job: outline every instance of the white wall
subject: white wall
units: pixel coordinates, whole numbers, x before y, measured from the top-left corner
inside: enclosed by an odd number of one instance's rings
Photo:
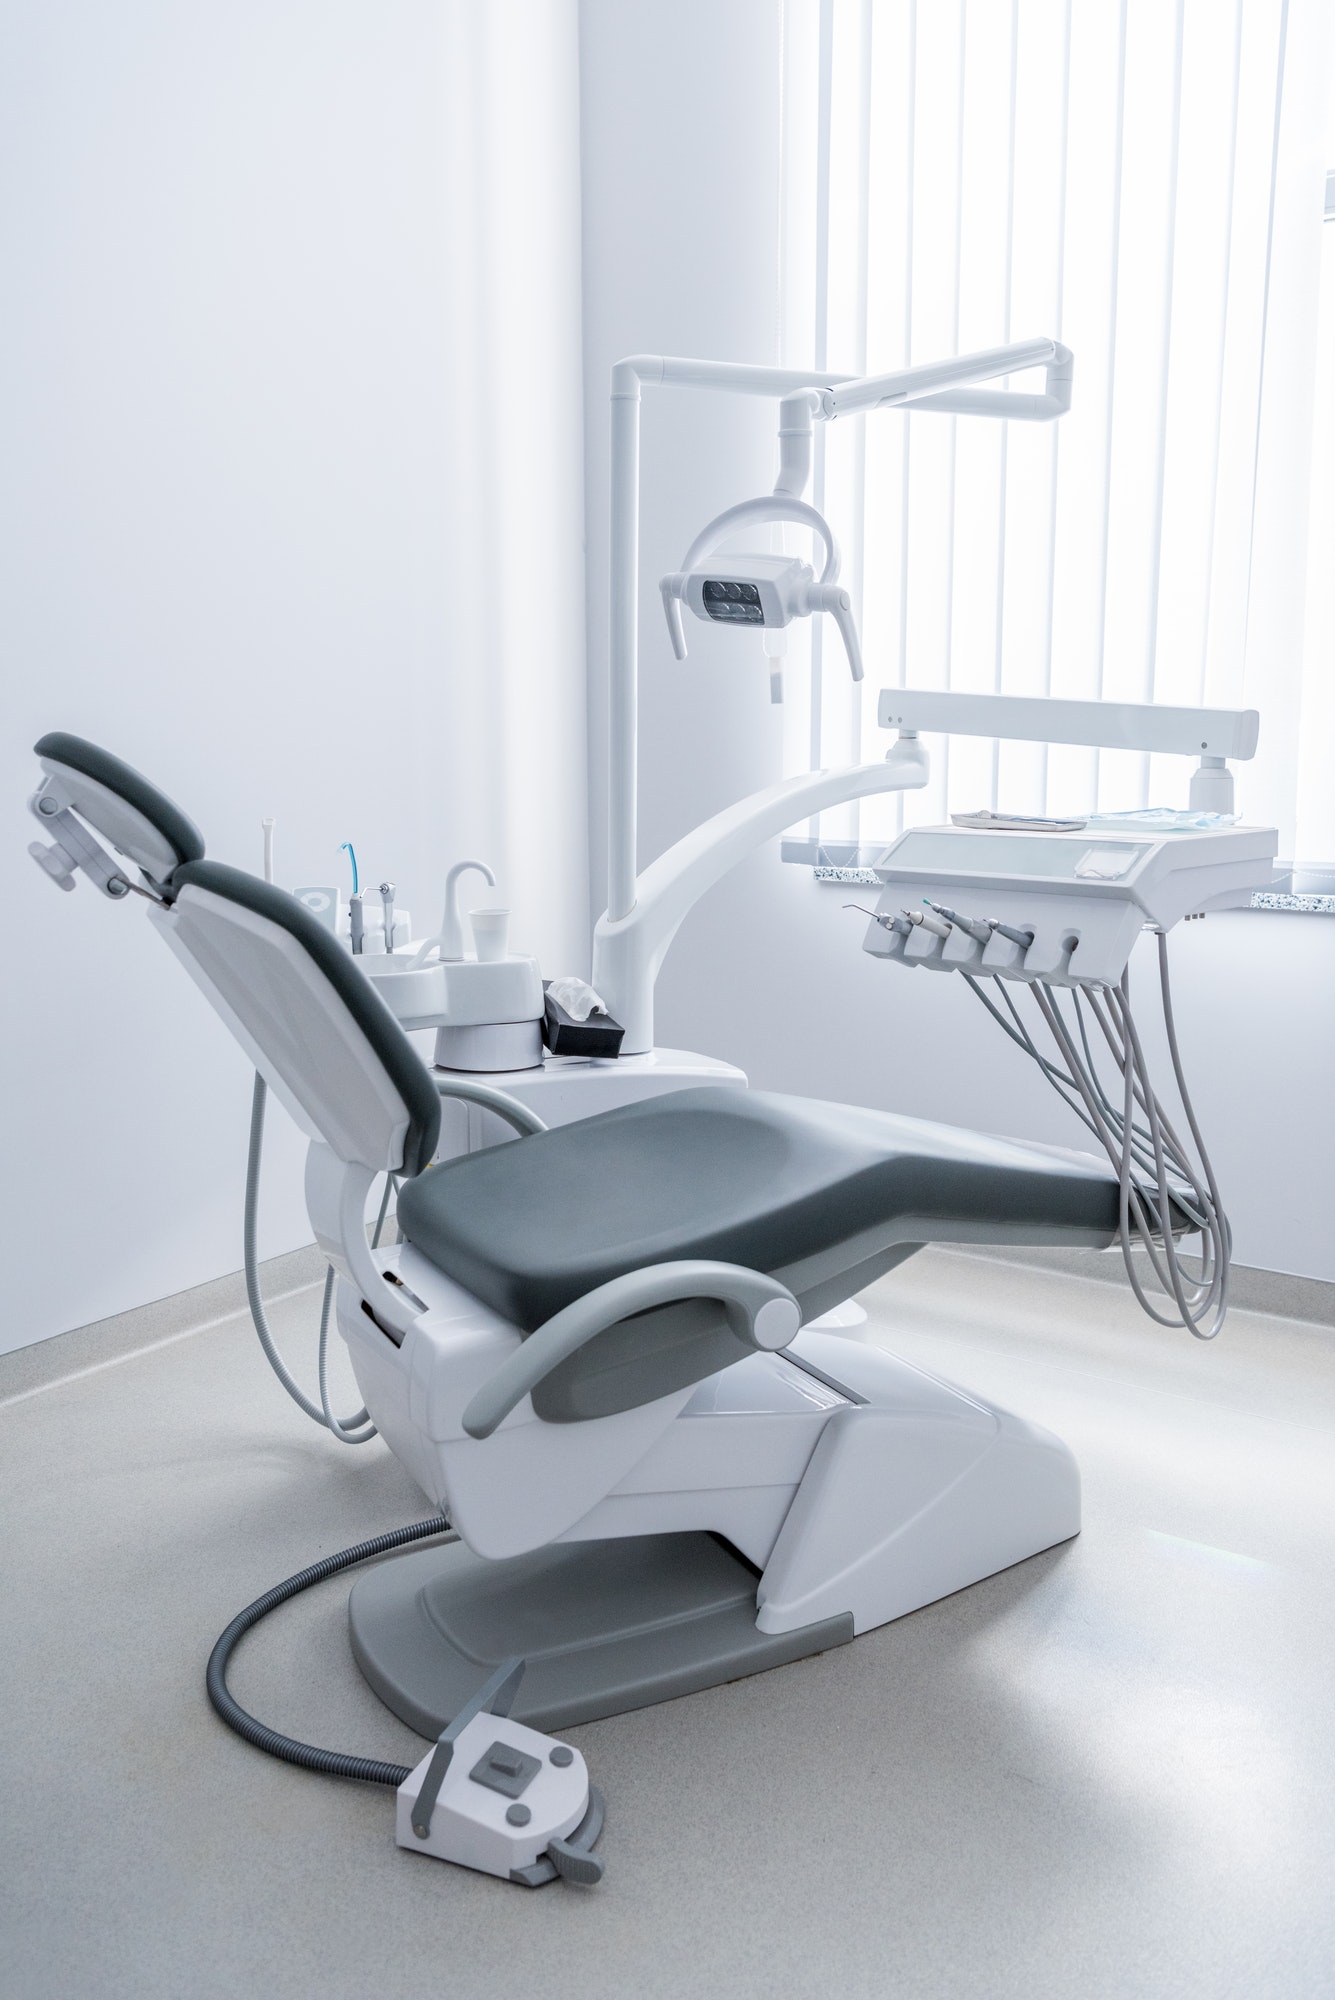
[[[583,0],[582,51],[590,669],[599,685],[606,666],[607,374],[616,356],[640,350],[774,360],[777,317],[779,8],[775,0],[622,5],[618,0]],[[808,872],[779,864],[775,847],[741,867],[695,910],[669,956],[658,988],[658,1040],[708,1050],[742,1064],[755,1085],[846,1099],[1071,1144],[1080,1133],[1016,1049],[986,1019],[961,982],[879,965],[858,951],[863,922],[840,905],[864,897],[815,884]],[[1233,1218],[1240,1262],[1335,1280],[1335,1153],[1329,1139],[1335,1072],[1329,996],[1335,988],[1335,921],[1242,913],[1180,928],[1172,944],[1177,1009],[1188,1072]],[[671,390],[646,397],[643,454],[641,856],[644,862],[702,817],[779,774],[779,728],[758,662],[696,625],[684,668],[670,661],[654,586],[699,526],[725,503],[768,489],[774,475],[771,424],[760,406]],[[1144,958],[1136,986],[1148,1004],[1152,963]],[[591,742],[602,757],[601,716]]]
[[[8,303],[0,325],[6,391],[0,569],[6,687],[2,763],[12,947],[4,1017],[7,1294],[0,1349],[85,1322],[237,1268],[249,1079],[244,1061],[134,908],[55,891],[25,857],[35,737],[58,726],[95,738],[139,766],[198,820],[214,857],[258,869],[261,815],[276,814],[280,882],[346,881],[339,842],[354,839],[366,879],[394,878],[421,926],[437,917],[445,866],[465,852],[490,858],[516,912],[514,933],[549,962],[577,960],[586,937],[577,48],[575,0],[239,0],[208,8],[161,0],[10,0],[0,55],[0,253]],[[262,1252],[308,1241],[296,1135],[275,1109]]]

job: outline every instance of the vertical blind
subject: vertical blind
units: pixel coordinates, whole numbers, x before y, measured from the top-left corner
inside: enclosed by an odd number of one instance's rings
[[[813,495],[837,529],[861,620],[869,675],[858,692],[816,632],[805,685],[795,673],[787,752],[793,768],[877,755],[876,694],[886,684],[1261,708],[1262,757],[1238,776],[1243,809],[1281,819],[1287,853],[1333,816],[1300,764],[1305,676],[1310,714],[1330,708],[1330,661],[1301,657],[1323,207],[1327,40],[1325,0],[786,0],[780,341],[786,362],[876,371],[1045,333],[1076,353],[1074,408],[1054,426],[883,411],[824,429]],[[824,816],[821,837],[881,841],[900,826],[983,805],[1010,811],[1106,810],[1185,801],[1188,770],[1180,759],[954,738],[934,741],[931,787]]]

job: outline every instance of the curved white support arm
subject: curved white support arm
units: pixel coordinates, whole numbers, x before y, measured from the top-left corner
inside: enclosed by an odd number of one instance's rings
[[[707,555],[712,554],[724,540],[749,523],[789,521],[811,528],[825,544],[826,560],[820,579],[823,584],[838,578],[841,558],[837,542],[827,521],[813,506],[792,495],[775,493],[746,500],[729,507],[707,524],[695,537],[682,560],[681,569],[689,572]]]
[[[366,1238],[366,1202],[377,1175],[370,1168],[341,1161],[327,1145],[315,1140],[308,1150],[305,1175],[306,1204],[318,1246],[332,1265],[354,1286],[391,1338],[399,1344],[421,1311],[402,1288],[387,1281]]]
[[[626,1029],[622,1054],[643,1054],[653,1047],[653,990],[661,963],[681,922],[699,898],[748,853],[799,820],[839,804],[876,793],[922,787],[930,774],[927,753],[915,736],[903,735],[883,762],[795,777],[751,795],[692,830],[639,875],[630,914],[615,920],[606,914],[599,920],[594,937],[593,982],[612,1014]]]

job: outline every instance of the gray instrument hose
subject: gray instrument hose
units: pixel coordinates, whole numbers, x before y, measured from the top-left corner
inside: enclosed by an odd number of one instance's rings
[[[321,1309],[318,1350],[319,1406],[306,1396],[279,1355],[269,1327],[259,1282],[256,1240],[259,1189],[267,1086],[258,1071],[254,1081],[244,1209],[243,1257],[248,1300],[256,1332],[270,1365],[289,1395],[307,1415],[343,1444],[364,1444],[378,1435],[365,1407],[346,1420],[335,1417],[330,1407],[327,1383],[328,1338],[335,1283],[333,1266],[327,1270]],[[499,1089],[472,1079],[437,1079],[442,1094],[487,1107],[522,1134],[546,1131],[545,1122],[531,1109]],[[398,1185],[398,1176],[388,1173],[371,1245],[379,1246],[391,1194]]]
[[[1010,1021],[967,972],[966,983],[1009,1037],[1036,1063],[1045,1079],[1103,1147],[1118,1175],[1118,1237],[1129,1282],[1140,1306],[1159,1326],[1184,1328],[1200,1339],[1214,1338],[1228,1309],[1231,1233],[1216,1180],[1185,1081],[1171,999],[1166,934],[1158,932],[1158,953],[1162,1009],[1173,1073],[1195,1150],[1194,1161],[1153,1089],[1130,1001],[1128,972],[1117,985],[1073,989],[1074,1027],[1069,1024],[1056,987],[1039,980],[1029,987],[1061,1060],[1053,1063],[1037,1048],[1002,977],[994,980]],[[1195,1277],[1185,1270],[1173,1232],[1174,1211],[1201,1237],[1201,1270]],[[1088,1009],[1118,1072],[1119,1089],[1107,1090],[1097,1068],[1085,1018]],[[1137,1241],[1145,1251],[1158,1287],[1176,1311],[1165,1311],[1147,1293],[1132,1254]]]
[[[257,1219],[267,1086],[258,1071],[254,1081],[243,1220],[243,1258],[247,1295],[253,1323],[263,1351],[280,1383],[305,1414],[345,1445],[367,1443],[378,1434],[365,1407],[347,1419],[336,1419],[330,1410],[327,1389],[327,1346],[335,1277],[332,1266],[326,1273],[320,1322],[318,1372],[320,1400],[318,1405],[306,1396],[282,1360],[270,1330],[260,1286],[257,1249]],[[388,1180],[375,1235],[378,1243],[388,1204],[392,1180]]]

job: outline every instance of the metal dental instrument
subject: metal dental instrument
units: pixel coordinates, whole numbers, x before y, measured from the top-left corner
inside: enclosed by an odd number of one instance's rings
[[[880,913],[868,910],[863,905],[847,904],[842,907],[847,910],[855,910],[867,916],[888,932],[900,935],[908,935],[913,927],[905,915],[893,916],[889,913]]]
[[[385,953],[392,954],[394,947],[394,908],[395,886],[386,880],[379,885],[379,892],[382,903],[382,916]]]

